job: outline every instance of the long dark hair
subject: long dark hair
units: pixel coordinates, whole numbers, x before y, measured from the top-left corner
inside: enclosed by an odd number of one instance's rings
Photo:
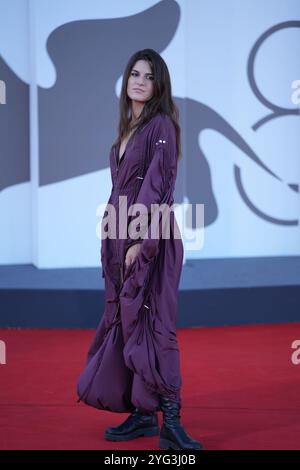
[[[181,152],[181,132],[179,124],[179,112],[178,108],[174,102],[172,97],[171,82],[168,68],[162,57],[154,49],[143,49],[133,54],[129,60],[124,71],[120,99],[119,103],[120,113],[118,128],[118,135],[117,140],[113,143],[112,147],[120,144],[123,138],[136,128],[138,130],[158,112],[170,117],[174,125],[176,133],[176,147],[178,160],[182,157]],[[127,85],[130,74],[135,64],[138,60],[144,60],[148,62],[154,77],[153,84],[153,95],[151,99],[145,102],[139,118],[132,123],[132,117],[131,100],[127,94]]]

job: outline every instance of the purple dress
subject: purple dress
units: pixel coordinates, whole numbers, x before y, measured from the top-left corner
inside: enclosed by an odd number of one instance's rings
[[[112,183],[112,191],[108,202],[116,209],[117,227],[117,235],[115,239],[109,237],[101,240],[102,275],[105,283],[105,305],[104,312],[87,355],[86,365],[78,380],[77,391],[80,400],[96,408],[119,412],[130,412],[136,407],[142,410],[149,411],[159,410],[159,394],[181,403],[180,390],[182,382],[181,378],[179,352],[176,334],[177,298],[183,259],[183,244],[173,211],[168,222],[170,235],[168,239],[162,237],[162,224],[159,224],[159,237],[151,237],[150,224],[145,226],[148,237],[138,239],[134,239],[129,236],[126,229],[135,216],[128,214],[125,220],[125,235],[120,236],[119,225],[119,210],[124,204],[118,197],[127,196],[127,210],[132,204],[143,203],[147,208],[150,222],[152,219],[151,204],[165,204],[170,208],[175,200],[173,196],[177,172],[177,160],[175,128],[170,118],[158,112],[138,131],[134,132],[128,140],[125,153],[119,162],[119,148],[112,148],[110,155],[110,164]],[[131,265],[125,269],[125,255],[129,247],[135,243],[140,243],[140,251]],[[104,229],[105,216],[101,225]],[[108,214],[106,209],[104,216]]]

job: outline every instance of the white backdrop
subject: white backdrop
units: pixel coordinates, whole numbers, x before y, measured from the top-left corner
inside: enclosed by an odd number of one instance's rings
[[[189,139],[189,127],[194,118],[191,106],[185,105],[189,100],[208,108],[230,125],[269,169],[281,179],[276,179],[250,158],[225,135],[208,126],[196,135],[196,145],[202,150],[209,173],[211,189],[217,208],[215,216],[204,229],[204,245],[200,250],[189,250],[185,243],[185,259],[200,258],[300,255],[300,206],[298,185],[300,180],[300,114],[288,114],[277,117],[254,129],[255,124],[272,113],[250,86],[247,67],[250,53],[258,39],[271,28],[282,23],[300,20],[300,4],[298,0],[233,1],[181,0],[174,2],[167,0],[165,8],[176,6],[180,13],[178,24],[161,54],[167,63],[171,74],[173,94],[187,111],[181,114],[181,125],[187,136],[183,148],[183,183],[184,201],[189,202],[189,181],[187,169],[194,157]],[[0,79],[4,63],[21,83],[27,85],[30,99],[30,110],[26,118],[30,122],[29,180],[13,184],[6,184],[6,169],[10,161],[6,148],[1,149],[0,170],[2,174],[2,184],[0,192],[0,264],[32,263],[40,268],[100,266],[100,241],[95,230],[100,219],[96,215],[97,206],[107,201],[111,190],[110,171],[107,165],[97,170],[41,185],[40,178],[40,112],[47,114],[47,108],[39,107],[39,89],[50,90],[58,83],[60,77],[47,48],[47,39],[56,29],[72,22],[119,19],[124,22],[161,2],[143,0],[128,2],[114,0],[110,2],[62,0],[2,0],[0,7],[0,42],[2,61]],[[292,101],[292,82],[300,78],[300,27],[291,25],[277,30],[262,43],[255,57],[254,66],[255,82],[261,94],[276,107],[299,111],[300,103]],[[234,174],[235,165],[241,170],[243,187],[248,203],[241,196]],[[7,93],[6,104],[0,105],[0,119],[5,119],[4,108],[8,110],[11,105],[9,98],[10,83],[6,83]],[[159,36],[168,17],[163,17],[160,27],[153,26],[153,35]],[[114,44],[110,44],[104,67],[110,67]],[[115,95],[119,96],[121,76],[116,76],[114,85]],[[131,54],[140,48],[140,39],[136,37],[136,46],[124,60],[125,64]],[[199,185],[205,186],[207,175],[199,175]],[[99,155],[99,162],[107,159],[107,152]],[[105,124],[115,131],[117,122]],[[18,139],[11,128],[11,139]],[[25,154],[18,155],[19,160],[27,158]],[[184,241],[184,226],[180,226]],[[147,47],[154,47],[149,40]]]

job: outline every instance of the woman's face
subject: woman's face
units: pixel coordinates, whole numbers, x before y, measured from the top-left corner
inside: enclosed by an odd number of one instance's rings
[[[150,65],[147,61],[143,60],[138,60],[133,67],[130,73],[127,85],[127,93],[130,99],[136,101],[145,102],[152,98],[154,86],[154,77],[151,71]]]

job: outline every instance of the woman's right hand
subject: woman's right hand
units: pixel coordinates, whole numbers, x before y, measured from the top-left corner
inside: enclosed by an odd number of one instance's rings
[[[130,247],[127,251],[125,259],[125,267],[127,270],[132,263],[133,263],[141,248],[140,243],[136,243]]]

